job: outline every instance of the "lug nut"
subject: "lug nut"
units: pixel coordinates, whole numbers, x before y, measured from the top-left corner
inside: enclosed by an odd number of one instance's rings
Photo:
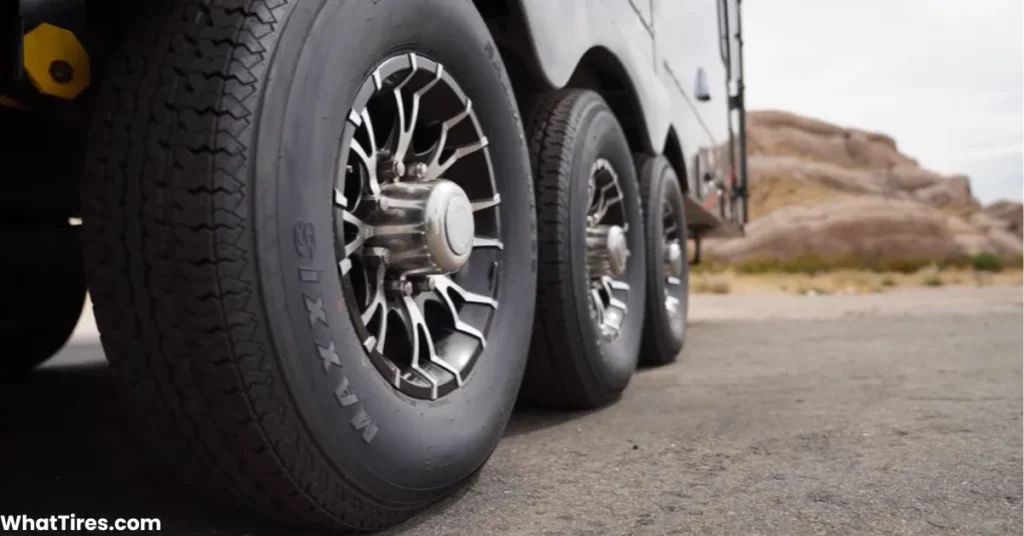
[[[409,165],[406,169],[408,177],[409,177],[415,180],[422,180],[426,178],[429,170],[428,166],[425,163],[420,162]]]
[[[429,292],[435,290],[436,286],[434,280],[428,276],[427,278],[420,280],[416,281],[414,285],[417,292]]]
[[[406,166],[401,162],[392,161],[388,153],[382,152],[379,158],[381,158],[378,171],[381,179],[385,181],[396,181],[401,177],[406,174]]]
[[[402,297],[412,295],[413,291],[413,285],[410,281],[404,280],[394,280],[385,282],[385,287],[388,292],[397,297]]]

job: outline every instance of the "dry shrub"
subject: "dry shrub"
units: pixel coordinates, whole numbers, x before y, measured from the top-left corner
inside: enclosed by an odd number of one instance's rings
[[[691,282],[691,290],[696,293],[727,294],[731,292],[731,286],[729,281],[723,277],[719,277],[711,275],[704,275],[696,278]]]

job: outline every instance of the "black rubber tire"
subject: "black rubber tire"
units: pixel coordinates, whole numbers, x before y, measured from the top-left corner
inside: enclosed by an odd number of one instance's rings
[[[84,307],[86,292],[85,274],[82,267],[80,238],[77,227],[52,227],[13,229],[0,232],[0,247],[4,248],[5,270],[0,287],[4,288],[0,302],[0,346],[4,350],[0,359],[0,381],[5,382],[18,379],[51,357],[64,347],[77,325]]]
[[[377,530],[399,523],[465,484],[486,461],[500,440],[518,392],[528,349],[536,287],[535,212],[528,153],[517,108],[505,69],[482,18],[469,0],[157,0],[135,4],[140,13],[116,51],[102,85],[88,155],[83,197],[87,265],[96,317],[107,356],[126,381],[176,470],[208,497],[224,497],[261,516],[298,525],[353,530]],[[502,205],[503,274],[488,344],[463,386],[435,402],[411,399],[395,390],[368,361],[347,310],[333,245],[333,190],[341,135],[354,95],[379,61],[395,53],[416,50],[441,61],[471,99],[489,145]],[[309,311],[312,303],[323,304],[322,317]]]
[[[623,130],[605,101],[595,92],[583,90],[563,90],[544,95],[532,109],[528,129],[537,198],[539,277],[534,333],[521,399],[524,405],[584,409],[602,406],[616,399],[628,384],[636,367],[643,321],[646,271],[643,250],[643,219],[633,161]],[[598,330],[589,313],[586,249],[587,188],[591,167],[598,158],[607,158],[619,176],[626,222],[629,226],[626,242],[632,253],[623,279],[631,286],[627,303],[628,312],[618,337],[611,341],[601,341]]]
[[[671,315],[665,305],[664,243],[662,236],[664,226],[661,205],[663,195],[668,195],[675,214],[680,215],[675,223],[680,230],[680,243],[685,248],[688,236],[685,221],[685,206],[682,189],[677,175],[666,158],[659,156],[654,158],[646,157],[639,161],[640,192],[644,204],[647,265],[647,307],[644,331],[639,361],[643,365],[661,365],[674,362],[684,345],[688,312],[689,276],[689,261],[683,263],[683,272],[680,285],[671,286],[672,294],[679,302],[677,315]]]

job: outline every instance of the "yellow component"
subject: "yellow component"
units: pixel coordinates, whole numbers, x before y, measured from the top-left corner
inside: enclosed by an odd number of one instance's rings
[[[29,108],[23,104],[11,98],[0,95],[0,106],[5,107],[16,109],[28,112]]]
[[[90,85],[90,66],[88,54],[82,44],[72,32],[43,22],[24,36],[24,66],[30,80],[40,93],[64,99],[74,99]]]

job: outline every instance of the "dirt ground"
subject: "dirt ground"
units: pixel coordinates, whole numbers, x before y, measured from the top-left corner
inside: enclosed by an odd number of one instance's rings
[[[872,295],[799,296],[792,293],[693,296],[687,347],[676,365],[640,371],[620,401],[602,410],[583,414],[516,413],[497,452],[468,490],[394,533],[404,535],[615,535],[1022,534],[1022,292],[1020,287],[897,289]],[[112,517],[157,516],[164,521],[164,534],[187,535],[295,534],[242,516],[197,506],[188,493],[163,483],[167,474],[151,462],[119,419],[121,410],[92,327],[86,322],[71,347],[27,384],[0,392],[9,422],[0,438],[0,507],[9,512],[61,512]]]
[[[695,293],[727,294],[734,293],[749,294],[753,293],[832,294],[872,294],[890,292],[901,288],[963,286],[985,287],[990,286],[1020,286],[1024,280],[1024,273],[1020,270],[1006,270],[998,273],[980,272],[964,269],[929,270],[925,269],[915,273],[877,273],[860,270],[843,270],[818,275],[775,273],[753,274],[739,274],[731,272],[693,274],[690,286]]]

